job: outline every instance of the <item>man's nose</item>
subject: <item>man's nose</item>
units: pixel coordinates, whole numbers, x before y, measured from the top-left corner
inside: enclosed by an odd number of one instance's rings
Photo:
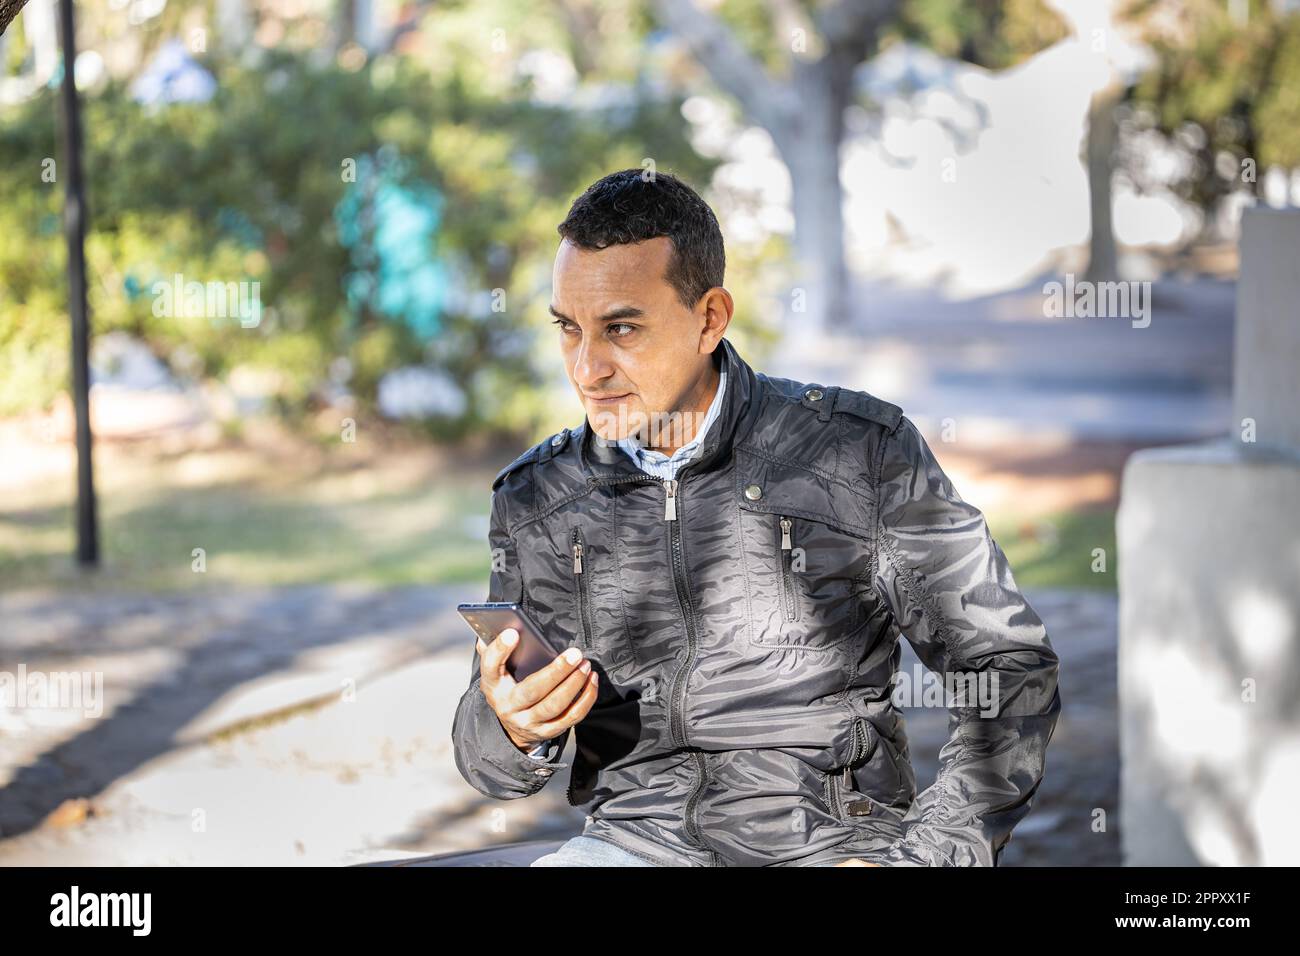
[[[614,373],[615,367],[609,360],[606,351],[599,342],[594,342],[585,337],[579,348],[579,352],[574,368],[574,376],[579,386],[586,390],[594,390]]]

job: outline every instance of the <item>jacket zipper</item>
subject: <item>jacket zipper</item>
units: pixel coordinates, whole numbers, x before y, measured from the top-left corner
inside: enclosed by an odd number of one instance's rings
[[[796,595],[792,567],[793,558],[791,533],[792,525],[792,519],[782,516],[778,518],[781,534],[780,552],[778,556],[781,563],[782,577],[781,576],[782,598],[787,623],[797,620],[797,608]]]
[[[850,760],[838,773],[828,776],[828,787],[832,811],[837,818],[843,818],[846,814],[850,816],[863,816],[872,814],[873,805],[870,799],[858,800],[846,805],[843,797],[854,790],[852,774],[854,765],[865,755],[866,735],[862,728],[861,718],[854,718],[851,734]]]
[[[686,660],[674,676],[670,690],[670,736],[674,744],[682,748],[689,748],[684,722],[685,685],[697,653],[697,639],[693,609],[685,577],[684,558],[678,512],[681,478],[668,479],[649,475],[635,475],[610,478],[591,478],[591,483],[599,485],[607,484],[659,482],[665,489],[664,521],[669,522],[670,549],[674,587],[686,623],[688,644]],[[698,772],[698,781],[687,801],[684,811],[684,824],[688,833],[697,843],[701,843],[697,822],[692,816],[696,802],[704,786],[707,767],[702,755],[695,751],[694,756]]]
[[[694,623],[694,613],[686,581],[680,525],[676,519],[679,484],[677,479],[665,480],[666,498],[665,520],[671,522],[669,530],[675,588],[687,627],[688,637],[687,657],[683,665],[674,676],[670,710],[670,731],[680,747],[687,747],[688,743],[684,720],[685,686],[696,657],[697,649],[697,638]]]
[[[826,775],[826,792],[828,804],[834,817],[840,820],[844,815],[841,797],[842,781],[842,774],[835,773]]]
[[[592,632],[589,615],[590,602],[583,565],[584,553],[584,543],[579,529],[575,527],[572,531],[573,571],[575,580],[581,633],[581,646],[585,649],[590,649]]]
[[[674,744],[684,748],[689,746],[684,725],[685,679],[694,663],[697,651],[697,642],[693,608],[685,580],[684,559],[680,528],[677,518],[681,479],[668,479],[649,475],[591,478],[593,484],[643,483],[658,482],[665,487],[665,503],[664,520],[671,523],[669,528],[671,557],[674,587],[687,628],[688,648],[686,661],[674,676],[670,692],[670,735]]]
[[[589,598],[586,587],[586,576],[584,572],[584,561],[585,545],[579,528],[574,527],[571,532],[573,560],[573,572],[575,580],[581,631],[580,639],[582,647],[587,650],[590,646],[590,635],[591,631],[588,612]],[[575,776],[571,770],[566,796],[567,802],[572,806],[578,806],[574,790]]]

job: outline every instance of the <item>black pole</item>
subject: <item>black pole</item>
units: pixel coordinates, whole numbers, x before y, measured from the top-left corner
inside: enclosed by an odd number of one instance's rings
[[[99,556],[88,395],[89,385],[88,353],[89,345],[84,249],[86,210],[81,163],[81,138],[78,97],[75,84],[76,43],[72,0],[59,0],[60,13],[59,24],[63,55],[63,71],[61,95],[66,194],[65,203],[65,232],[68,249],[68,275],[72,338],[72,386],[76,425],[78,503],[77,512],[77,561],[83,565],[97,565]]]

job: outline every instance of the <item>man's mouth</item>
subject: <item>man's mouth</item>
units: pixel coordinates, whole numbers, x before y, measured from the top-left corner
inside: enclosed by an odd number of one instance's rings
[[[623,394],[601,397],[585,396],[588,401],[598,405],[605,405],[614,404],[630,397],[632,393],[621,393]]]

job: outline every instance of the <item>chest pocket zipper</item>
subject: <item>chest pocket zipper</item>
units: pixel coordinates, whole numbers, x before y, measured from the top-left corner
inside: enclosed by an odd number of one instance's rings
[[[581,631],[581,647],[585,650],[591,650],[591,630],[589,614],[590,600],[586,584],[587,576],[584,572],[585,543],[578,528],[574,528],[571,534],[576,598],[578,606],[578,618]]]
[[[781,535],[778,557],[781,567],[782,602],[787,622],[799,621],[800,614],[793,567],[795,559],[792,538],[792,519],[780,515],[779,524]]]

